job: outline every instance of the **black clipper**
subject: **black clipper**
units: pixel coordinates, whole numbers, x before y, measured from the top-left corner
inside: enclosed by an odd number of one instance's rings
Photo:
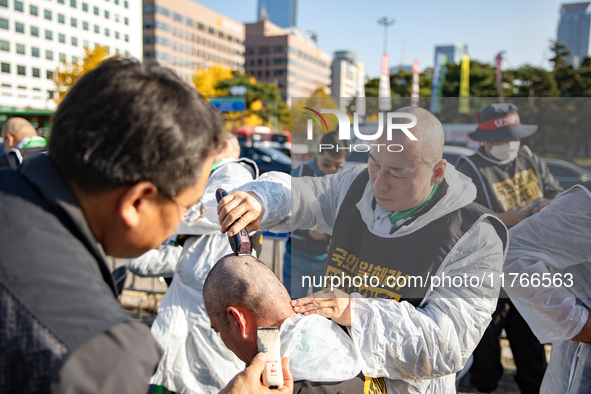
[[[241,231],[232,237],[228,236],[228,240],[233,251],[235,255],[250,255],[252,251],[252,247],[248,233],[246,229],[239,230]],[[220,188],[216,190],[216,199],[218,203],[224,197],[229,194],[223,189]]]

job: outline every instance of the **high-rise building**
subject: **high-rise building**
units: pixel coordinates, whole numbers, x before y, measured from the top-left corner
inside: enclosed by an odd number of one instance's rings
[[[197,68],[208,68],[215,64],[223,65],[232,69],[242,69],[244,65],[244,24],[231,19],[202,5],[191,0],[143,0],[143,44],[144,58],[157,60],[161,64],[172,69],[186,82],[191,83]]]
[[[354,51],[335,51],[332,66],[332,82],[331,89],[333,97],[339,106],[340,110],[344,111],[349,103],[350,99],[357,96],[358,72],[358,68],[356,60],[356,55]]]
[[[57,106],[52,99],[56,89],[52,78],[60,63],[65,61],[69,63],[81,60],[84,54],[84,47],[93,48],[99,45],[107,47],[110,54],[119,54],[142,59],[141,42],[141,6],[139,1],[125,0],[102,1],[92,0],[52,0],[38,1],[0,0],[0,106],[16,108],[47,109],[52,110]]]
[[[570,64],[577,68],[583,60],[589,53],[589,42],[591,22],[591,14],[586,10],[591,2],[584,2],[580,3],[574,3],[562,4],[560,11],[560,19],[558,24],[557,39],[558,43],[566,46],[570,53],[565,60]]]
[[[297,5],[297,0],[259,0],[258,7],[257,21],[268,20],[282,28],[288,28],[296,25]]]
[[[245,54],[245,72],[252,75],[259,81],[276,83],[280,89],[284,100],[289,100],[293,97],[309,97],[317,88],[323,88],[327,94],[330,94],[331,74],[331,59],[329,54],[319,49],[315,41],[305,34],[301,34],[295,29],[287,31],[268,21],[263,21],[246,25]]]
[[[447,58],[447,62],[450,63],[460,64],[462,59],[463,55],[468,52],[467,45],[459,43],[447,45],[440,45],[435,47],[435,50],[433,66],[435,66],[437,59],[439,53],[445,54]]]

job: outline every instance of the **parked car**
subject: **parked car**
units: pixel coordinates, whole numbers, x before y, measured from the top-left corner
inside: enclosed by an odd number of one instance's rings
[[[591,173],[580,167],[567,161],[555,159],[548,159],[544,158],[543,160],[549,168],[550,171],[555,178],[565,190],[575,185],[591,180]]]
[[[276,149],[271,148],[253,147],[242,147],[241,152],[241,157],[245,157],[255,161],[261,174],[271,171],[279,171],[287,173],[291,173],[291,161],[290,157],[281,152]]]

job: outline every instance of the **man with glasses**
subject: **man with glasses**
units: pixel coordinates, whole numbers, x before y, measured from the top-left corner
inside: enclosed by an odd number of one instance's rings
[[[457,169],[472,179],[477,189],[476,202],[492,210],[507,227],[513,227],[529,216],[538,212],[563,190],[556,181],[543,161],[525,145],[521,145],[520,140],[530,136],[537,131],[538,126],[521,124],[516,105],[508,103],[491,104],[476,116],[480,124],[477,130],[469,134],[470,138],[481,142],[481,147],[475,154],[469,157],[462,156],[458,160]],[[503,290],[491,323],[474,353],[474,363],[470,370],[472,385],[480,392],[487,393],[494,390],[503,373],[503,369],[500,360],[500,346],[498,338],[504,328],[510,343],[517,369],[516,380],[522,393],[538,393],[546,366],[544,347],[539,342]]]

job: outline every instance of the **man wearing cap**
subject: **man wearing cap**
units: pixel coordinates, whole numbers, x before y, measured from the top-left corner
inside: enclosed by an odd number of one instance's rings
[[[563,190],[556,181],[543,161],[525,145],[521,145],[520,140],[530,136],[537,131],[538,126],[521,124],[516,105],[508,103],[490,105],[477,115],[479,126],[477,130],[469,134],[470,138],[481,142],[481,147],[475,154],[469,157],[462,156],[458,160],[457,169],[472,179],[477,189],[476,202],[492,210],[504,224],[511,228],[529,216],[538,212]],[[517,369],[516,380],[522,393],[538,393],[546,366],[544,347],[538,341],[527,324],[508,298],[506,294],[502,291],[491,323],[474,353],[474,363],[471,369],[471,383],[479,392],[492,392],[495,388],[504,371],[500,362],[500,347],[498,338],[504,328],[510,342]]]

